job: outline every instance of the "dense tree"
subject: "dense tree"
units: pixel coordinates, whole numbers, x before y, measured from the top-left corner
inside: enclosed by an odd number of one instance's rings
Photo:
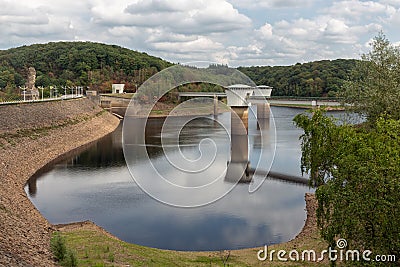
[[[366,116],[369,122],[374,122],[384,113],[395,119],[400,119],[400,47],[392,45],[382,32],[372,42],[372,49],[369,53],[362,56],[362,60],[358,62],[356,67],[353,72],[353,79],[345,84],[345,90],[344,94],[346,103],[352,104],[351,109]]]
[[[339,90],[348,78],[357,61],[353,60],[338,59],[333,61],[327,60],[311,62],[302,64],[298,63],[292,66],[283,66],[247,67],[243,67],[237,68],[247,75],[257,84],[269,85],[274,87],[273,96],[288,96],[311,97],[336,97]]]
[[[322,237],[334,248],[336,239],[343,238],[349,243],[347,249],[370,250],[374,253],[371,259],[376,255],[394,255],[398,260],[400,256],[400,209],[398,205],[400,198],[400,120],[381,118],[377,120],[374,128],[356,127],[348,125],[336,125],[332,119],[324,116],[322,112],[317,109],[312,117],[302,114],[295,118],[297,126],[302,127],[305,131],[302,148],[302,170],[310,171],[312,183],[319,186],[316,191],[318,203],[317,216]]]
[[[384,36],[381,34],[374,39],[371,52],[363,56],[363,60],[354,74],[352,81],[347,84],[346,96],[352,100],[356,111],[367,115],[368,123],[357,125],[338,124],[332,119],[325,116],[321,110],[314,110],[312,116],[304,114],[296,116],[294,120],[297,125],[305,130],[302,136],[302,171],[310,173],[311,183],[318,186],[316,193],[318,202],[317,217],[322,236],[334,248],[336,239],[341,238],[346,239],[348,244],[347,249],[364,251],[368,250],[372,251],[371,262],[362,262],[361,265],[369,264],[380,265],[373,261],[375,255],[394,255],[397,261],[381,263],[385,265],[398,265],[400,254],[400,209],[398,205],[400,198],[400,124],[398,100],[399,80],[398,48],[392,46]]]
[[[24,85],[28,67],[35,67],[38,76],[37,85],[47,87],[51,85],[64,86],[68,83],[79,86],[88,86],[96,90],[109,90],[108,83],[125,83],[128,90],[134,90],[151,76],[172,64],[158,58],[117,46],[86,42],[56,42],[58,43],[38,44],[0,51],[0,88],[16,88]],[[261,67],[242,67],[238,69],[246,74],[258,84],[274,86],[273,96],[334,96],[350,73],[356,62],[355,60],[340,60],[327,60],[289,66]],[[224,66],[211,66],[222,71]],[[4,70],[8,71],[14,76],[1,72]]]
[[[126,83],[128,89],[134,90],[138,84],[139,85],[155,73],[171,65],[171,63],[149,55],[113,45],[109,45],[87,42],[56,42],[58,43],[38,44],[0,51],[0,88],[4,89],[7,85],[12,88],[19,86],[24,85],[25,81],[22,77],[26,77],[28,67],[34,67],[37,72],[37,86],[49,86],[51,85],[62,86],[69,84],[84,86],[89,86],[93,89],[104,90],[108,90],[111,88],[104,88],[105,82]]]
[[[334,162],[336,154],[329,149],[336,147],[340,141],[338,132],[339,128],[335,126],[335,121],[331,118],[326,117],[324,113],[320,110],[317,110],[312,114],[311,119],[307,114],[302,114],[293,118],[296,125],[304,130],[304,134],[300,138],[302,141],[302,150],[301,167],[302,173],[310,173],[310,185],[315,186],[324,185],[329,177],[330,178],[335,167]]]

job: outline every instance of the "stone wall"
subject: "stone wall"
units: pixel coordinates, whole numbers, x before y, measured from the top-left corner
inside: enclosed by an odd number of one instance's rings
[[[69,100],[65,100],[48,102],[43,102],[25,103],[17,105],[12,105],[0,106],[0,134],[6,132],[14,132],[21,129],[34,128],[39,128],[50,125],[55,125],[61,121],[68,119],[76,118],[78,116],[84,116],[93,114],[95,112],[99,112],[97,104],[87,99],[73,99]]]
[[[53,227],[39,212],[29,200],[24,190],[24,186],[29,178],[37,171],[51,161],[70,150],[78,148],[90,142],[94,141],[111,132],[118,126],[119,120],[107,112],[105,112],[87,99],[54,102],[27,104],[0,107],[0,242],[0,266],[55,266],[50,250],[49,243]],[[22,132],[26,134],[14,134]]]

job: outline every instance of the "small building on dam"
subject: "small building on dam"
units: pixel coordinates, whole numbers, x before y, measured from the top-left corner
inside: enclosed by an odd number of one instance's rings
[[[273,88],[269,86],[263,85],[254,87],[247,85],[241,84],[232,85],[227,87],[225,91],[227,98],[227,105],[231,107],[241,107],[249,105],[248,99],[251,98],[258,98],[256,97],[265,98],[270,98]]]

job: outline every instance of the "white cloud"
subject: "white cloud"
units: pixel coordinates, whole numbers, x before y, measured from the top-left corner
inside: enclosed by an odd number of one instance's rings
[[[49,20],[47,14],[43,14],[37,9],[31,8],[27,8],[17,2],[0,1],[0,7],[1,5],[0,14],[0,22],[3,28],[7,24],[22,24],[39,25],[48,24]]]
[[[173,1],[157,0],[140,0],[136,3],[131,4],[124,10],[128,13],[133,14],[143,14],[160,13],[183,12],[194,7],[195,6],[199,9],[199,1],[192,3],[188,1],[177,0]]]
[[[238,32],[247,28],[251,29],[251,20],[236,9],[229,3],[223,0],[218,0],[210,2],[206,2],[202,0],[171,2],[154,0],[152,1],[139,1],[124,8],[119,9],[109,10],[103,6],[97,6],[92,9],[93,17],[93,23],[105,27],[110,27],[109,32],[114,36],[118,36],[122,39],[124,35],[134,37],[136,32],[139,31],[136,35],[140,35],[146,44],[147,49],[155,53],[159,56],[163,56],[170,60],[177,61],[181,61],[191,56],[197,60],[210,59],[216,59],[225,61],[223,44],[217,40],[219,36],[229,35],[233,32]]]
[[[400,0],[381,0],[380,3],[381,3],[394,6],[400,7]]]
[[[400,42],[400,33],[397,27],[400,23],[400,0],[378,0],[374,1],[348,0],[319,1],[313,0],[173,0],[87,0],[77,1],[57,0],[24,0],[18,1],[0,0],[0,35],[0,47],[4,48],[31,43],[64,40],[86,40],[116,44],[142,51],[176,62],[199,60],[209,60],[238,65],[292,64],[292,63],[322,59],[358,57],[366,49],[364,44],[382,29],[393,42]]]
[[[327,23],[325,30],[326,34],[333,35],[340,35],[345,34],[348,32],[349,28],[345,23],[346,22],[336,19],[330,19]]]
[[[137,36],[143,32],[138,28],[136,27],[122,26],[118,26],[116,27],[110,28],[108,32],[114,36],[112,37],[128,37],[128,38]]]
[[[228,32],[242,29],[250,26],[251,20],[244,15],[239,13],[230,3],[222,0],[217,0],[210,2],[206,2],[202,0],[183,1],[173,2],[162,1],[165,4],[157,5],[161,1],[156,0],[150,1],[140,1],[135,4],[131,4],[126,8],[118,10],[111,10],[104,6],[98,6],[92,9],[94,17],[94,22],[107,26],[124,26],[155,27],[164,28],[173,33],[198,34],[208,34],[217,32]]]
[[[384,19],[385,17],[389,17],[395,13],[396,9],[390,5],[372,1],[365,1],[367,2],[356,0],[349,0],[345,1],[339,1],[335,2],[329,7],[325,9],[325,12],[331,16],[336,17],[345,18],[351,21],[359,21],[365,18],[369,20],[379,17]]]
[[[269,39],[272,38],[273,34],[273,28],[271,24],[267,23],[260,28],[261,29],[256,30],[256,34],[258,34],[262,37],[261,38]]]
[[[2,37],[0,41],[0,45],[3,46],[17,44],[23,44],[27,42],[36,42],[55,38],[58,39],[73,39],[73,29],[70,28],[71,23],[68,19],[50,14],[44,11],[42,7],[35,7],[25,6],[22,2],[0,1],[0,2],[1,9],[0,12],[0,21],[1,25],[0,30],[0,34]]]
[[[281,61],[292,62],[300,62],[324,59],[347,58],[357,58],[361,55],[359,43],[363,41],[363,36],[375,35],[382,27],[379,23],[358,24],[356,23],[349,23],[345,18],[338,16],[332,16],[324,12],[308,19],[303,18],[278,21],[274,23],[268,23],[255,30],[256,39],[252,42],[257,42],[262,45],[260,49],[264,52],[261,57],[267,62],[273,62],[273,64]],[[241,57],[248,59],[252,56],[241,53]],[[254,52],[253,55],[258,55]],[[259,62],[263,60],[256,60]]]
[[[148,42],[153,43],[166,42],[177,43],[192,42],[198,39],[198,37],[194,35],[177,34],[171,33],[158,29],[152,29],[150,30],[149,31],[149,36],[147,40]]]
[[[39,25],[48,24],[50,19],[46,16],[42,16],[40,17],[36,16],[16,15],[0,15],[0,22],[2,25],[7,24],[22,24]]]
[[[161,51],[173,51],[176,53],[200,53],[202,52],[207,53],[211,51],[209,50],[214,50],[223,49],[223,45],[219,43],[215,42],[208,38],[204,37],[200,37],[194,40],[183,42],[169,42],[165,41],[159,42],[154,42],[151,44],[154,49]]]
[[[229,2],[231,2],[236,6],[242,8],[248,9],[265,8],[297,8],[309,6],[316,1],[314,0],[232,0]]]

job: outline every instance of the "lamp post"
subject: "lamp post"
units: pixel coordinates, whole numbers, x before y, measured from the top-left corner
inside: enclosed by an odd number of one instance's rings
[[[42,102],[44,99],[44,97],[43,93],[44,87],[42,86],[38,88],[41,89],[42,93]]]
[[[23,98],[24,103],[26,100],[26,94],[27,90],[26,92],[27,87],[25,86],[21,87],[20,85],[19,88],[20,92],[22,88]]]
[[[49,86],[49,94],[50,100],[52,97],[52,90],[54,87],[53,86]]]

